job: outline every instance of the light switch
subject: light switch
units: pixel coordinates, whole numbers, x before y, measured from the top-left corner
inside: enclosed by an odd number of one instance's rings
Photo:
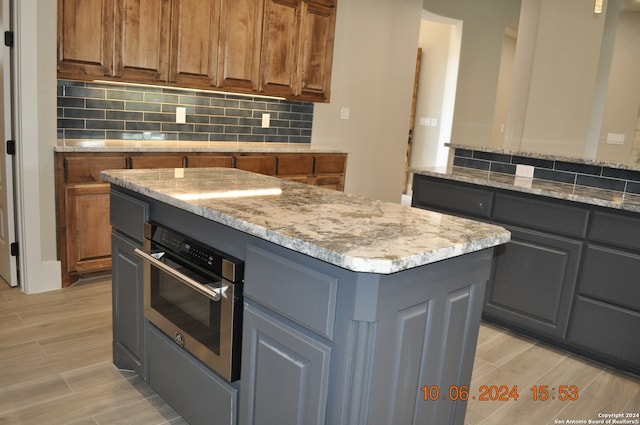
[[[350,116],[350,108],[346,107],[342,107],[340,111],[340,119],[345,120],[349,120]]]

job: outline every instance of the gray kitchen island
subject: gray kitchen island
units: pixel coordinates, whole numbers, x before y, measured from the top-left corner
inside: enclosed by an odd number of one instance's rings
[[[192,425],[201,424],[318,424],[416,424],[463,424],[467,397],[475,396],[477,391],[469,387],[485,290],[491,267],[493,247],[508,242],[511,233],[498,226],[379,201],[234,169],[221,168],[182,169],[110,170],[101,174],[111,185],[111,210],[113,261],[114,362],[118,367],[133,369]],[[145,245],[145,231],[152,223],[174,229],[186,238],[225,253],[243,267],[244,279],[240,284],[241,348],[238,379],[225,377],[200,362],[180,337],[162,332],[144,315],[145,281],[150,275],[138,253]],[[228,295],[218,288],[217,299]]]

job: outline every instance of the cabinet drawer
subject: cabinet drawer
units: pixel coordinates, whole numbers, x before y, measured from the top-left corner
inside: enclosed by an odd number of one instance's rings
[[[279,155],[277,158],[277,175],[280,176],[303,175],[307,176],[313,174],[313,156],[309,155]]]
[[[148,341],[149,384],[166,401],[191,425],[233,425],[237,423],[237,389],[225,381],[203,365],[189,354],[180,348],[160,331],[150,325],[147,332]]]
[[[413,185],[413,206],[425,208],[432,208],[479,218],[490,218],[493,195],[491,191],[486,190],[462,184],[449,182],[437,179],[433,179],[422,176],[415,175]]]
[[[146,168],[181,168],[184,166],[183,157],[178,155],[155,155],[151,156],[131,156],[131,168],[137,169]]]
[[[600,211],[593,212],[592,222],[588,236],[590,240],[597,241],[640,251],[640,217],[634,217],[620,213],[616,214]]]
[[[579,293],[624,307],[640,311],[640,256],[624,252],[597,246],[588,246],[584,259],[580,281],[578,288]]]
[[[104,170],[113,169],[123,169],[127,168],[127,156],[94,156],[90,157],[67,157],[64,159],[65,167],[65,181],[70,184],[80,183],[99,182],[103,180],[100,177],[100,172]]]
[[[238,156],[235,158],[236,168],[261,174],[270,175],[275,175],[275,156],[271,155],[252,155],[250,156]]]
[[[245,295],[283,316],[327,338],[332,340],[334,326],[338,281],[335,277],[330,276],[259,248],[250,245],[247,250],[245,277]]]
[[[638,338],[638,329],[640,329],[640,313],[634,312],[582,297],[578,297],[574,304],[572,320],[568,336],[570,342],[598,354],[615,360],[631,366],[636,371],[640,371],[640,338]]]
[[[148,220],[149,211],[148,213],[149,206],[144,202],[116,191],[112,190],[110,198],[110,221],[113,228],[141,243],[144,239],[144,223]]]
[[[228,156],[220,155],[206,155],[196,156],[190,155],[186,157],[187,161],[187,167],[220,167],[233,168],[233,157],[229,155]]]
[[[338,175],[332,176],[326,175],[328,176],[323,176],[311,177],[307,182],[314,185],[325,188],[340,191],[344,191],[344,178]]]
[[[568,205],[531,197],[519,196],[497,193],[495,200],[493,217],[495,221],[508,224],[513,224],[533,229],[576,237],[585,237],[588,215],[588,209]]]
[[[346,154],[315,154],[314,172],[316,175],[325,174],[344,174],[345,170],[346,162]]]

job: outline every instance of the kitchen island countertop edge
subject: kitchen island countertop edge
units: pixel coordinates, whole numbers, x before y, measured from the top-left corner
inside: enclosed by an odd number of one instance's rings
[[[389,274],[492,247],[508,242],[511,234],[502,227],[434,212],[414,208],[235,169],[220,168],[170,169],[106,170],[100,176],[110,183],[257,237],[351,271],[372,273]]]

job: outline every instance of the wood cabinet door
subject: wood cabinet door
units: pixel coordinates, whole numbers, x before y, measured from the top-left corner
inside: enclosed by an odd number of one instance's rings
[[[220,0],[173,0],[172,9],[172,31],[170,69],[169,80],[183,86],[209,88],[217,85],[218,50],[219,46],[218,39],[220,19]]]
[[[77,0],[58,0],[58,15],[57,19],[58,29],[58,39],[57,66],[59,78],[76,78],[80,77],[88,79],[108,76],[112,74],[113,39],[114,0],[95,0],[91,1]]]
[[[67,212],[66,216],[67,244],[67,272],[83,273],[104,270],[108,270],[111,266],[111,237],[109,192],[110,184],[83,184],[66,187],[66,198]]]
[[[246,92],[256,91],[258,87],[263,10],[264,0],[222,0],[220,32],[219,66],[218,71],[219,86],[228,89],[234,89]]]
[[[114,74],[123,81],[158,82],[166,82],[168,78],[168,70],[171,0],[116,0]]]
[[[300,34],[301,0],[265,0],[263,32],[262,31],[262,53],[260,65],[260,90],[267,92],[271,95],[290,96],[297,94],[298,86],[298,49]]]
[[[329,101],[335,25],[335,8],[325,6],[304,1],[302,9],[302,29],[300,63],[300,97],[305,100],[325,102]]]

